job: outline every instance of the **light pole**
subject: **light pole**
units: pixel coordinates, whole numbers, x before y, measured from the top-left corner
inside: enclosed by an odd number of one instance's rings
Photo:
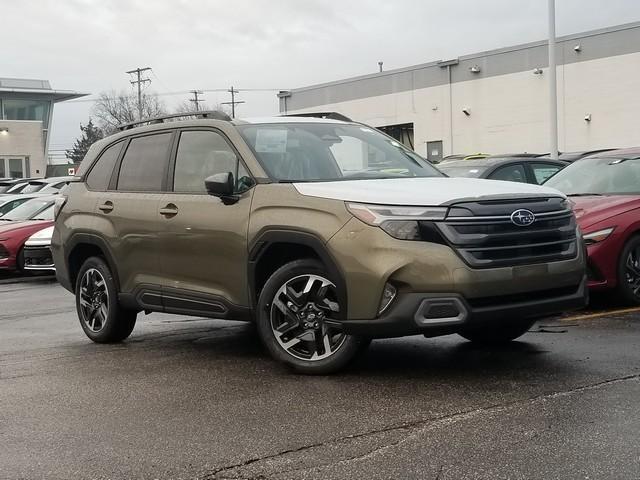
[[[549,66],[549,103],[550,137],[550,155],[552,159],[558,159],[558,131],[557,108],[557,90],[556,67],[556,43],[555,20],[555,0],[548,0],[548,7],[549,37],[548,44]]]

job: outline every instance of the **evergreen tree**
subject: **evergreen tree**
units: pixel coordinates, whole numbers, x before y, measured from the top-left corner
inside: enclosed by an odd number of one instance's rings
[[[66,151],[66,156],[72,163],[80,163],[86,154],[90,146],[97,141],[103,138],[103,132],[93,124],[91,118],[88,123],[85,125],[80,124],[80,129],[82,133],[81,138],[77,139],[72,149]]]

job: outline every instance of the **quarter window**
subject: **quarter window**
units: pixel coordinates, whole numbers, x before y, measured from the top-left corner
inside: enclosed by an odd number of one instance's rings
[[[99,191],[104,191],[108,189],[109,184],[113,171],[115,165],[122,148],[123,142],[118,142],[105,150],[90,171],[87,178],[87,185],[90,190]]]
[[[121,164],[118,180],[117,190],[124,191],[161,191],[167,163],[172,133],[157,134],[134,138],[130,142]]]
[[[226,141],[220,134],[212,131],[186,131],[181,133],[176,157],[174,177],[174,192],[201,193],[206,193],[204,182],[207,177],[221,173],[232,172],[239,186],[241,179],[249,177],[243,167],[240,169],[238,158]]]

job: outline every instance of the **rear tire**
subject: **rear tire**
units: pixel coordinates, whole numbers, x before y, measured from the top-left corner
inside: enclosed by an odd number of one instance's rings
[[[260,338],[272,356],[300,373],[321,375],[335,372],[343,368],[361,352],[370,343],[367,339],[343,333],[337,319],[346,306],[340,304],[336,285],[321,263],[310,258],[287,263],[272,274],[265,284],[259,296],[256,324]]]
[[[618,261],[618,284],[616,288],[616,294],[619,300],[624,303],[630,305],[636,305],[640,304],[640,236],[636,236],[629,239],[623,248]]]
[[[90,257],[83,264],[79,272],[76,283],[76,307],[80,323],[86,335],[93,341],[97,343],[113,343],[122,341],[130,335],[135,325],[137,316],[136,311],[123,308],[119,305],[117,288],[111,272],[105,261],[99,257]]]
[[[466,329],[458,333],[460,336],[474,343],[488,345],[497,345],[507,343],[514,340],[523,335],[529,330],[536,320],[527,319],[523,320],[509,321]]]

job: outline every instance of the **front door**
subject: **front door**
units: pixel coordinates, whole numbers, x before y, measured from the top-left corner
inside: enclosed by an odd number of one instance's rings
[[[164,269],[163,300],[167,311],[225,317],[234,305],[247,306],[247,230],[253,189],[247,173],[235,150],[221,132],[214,130],[182,130],[180,134],[174,162],[173,174],[170,179],[168,189],[173,191],[163,196],[158,214],[162,225],[160,229],[162,242],[160,263]],[[237,201],[233,203],[223,201],[206,193],[204,180],[213,174],[233,172],[238,190]]]

